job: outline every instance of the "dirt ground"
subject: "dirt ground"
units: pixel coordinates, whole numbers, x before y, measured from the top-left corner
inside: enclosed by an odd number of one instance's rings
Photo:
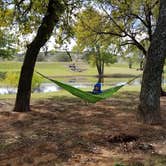
[[[68,98],[66,97],[32,101],[32,111],[27,113],[22,113],[12,112],[14,100],[0,100],[0,166],[129,166],[166,166],[166,97],[161,98],[161,112],[164,124],[156,126],[144,125],[136,121],[136,111],[138,103],[138,94],[123,93],[120,98],[116,97],[94,104],[87,104],[76,98]]]

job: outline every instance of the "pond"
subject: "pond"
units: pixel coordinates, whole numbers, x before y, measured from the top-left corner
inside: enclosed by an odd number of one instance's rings
[[[0,87],[0,95],[9,94],[15,94],[17,92],[17,88],[11,87],[6,86],[8,87],[3,86],[5,87]]]
[[[62,78],[61,76],[60,81],[61,81],[68,84],[73,86],[77,88],[80,88],[93,89],[94,84],[97,82],[97,78],[95,77],[87,77],[83,76],[85,77],[80,77]],[[47,82],[43,82],[45,83],[41,83],[40,86],[39,86],[33,90],[33,93],[42,93],[53,92],[60,91],[61,89],[60,87],[53,83]],[[117,85],[117,84],[127,82],[125,81],[132,79],[130,78],[111,78],[107,77],[109,78],[104,78],[104,80],[103,87],[107,87]],[[0,87],[0,95],[9,94],[15,94],[17,92],[17,88],[6,86],[2,86],[4,87]],[[130,83],[130,85],[140,85],[141,80],[140,79],[137,79]],[[58,77],[57,80],[59,80]]]

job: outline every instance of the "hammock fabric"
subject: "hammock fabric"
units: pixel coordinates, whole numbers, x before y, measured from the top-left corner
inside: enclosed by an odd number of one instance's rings
[[[98,94],[94,94],[90,92],[84,91],[80,89],[74,87],[70,85],[60,82],[56,80],[54,80],[36,71],[36,73],[50,81],[56,84],[62,88],[69,92],[75,96],[76,96],[90,103],[95,103],[101,100],[103,100],[110,97],[121,88],[125,85],[128,84],[134,80],[140,76],[137,76],[133,78],[129,81],[123,84],[115,86],[103,91],[102,93]]]

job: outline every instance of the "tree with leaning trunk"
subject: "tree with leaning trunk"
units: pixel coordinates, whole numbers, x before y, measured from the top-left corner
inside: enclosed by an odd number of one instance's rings
[[[28,45],[24,61],[22,66],[21,71],[19,82],[17,95],[15,105],[14,111],[21,112],[25,112],[30,111],[30,104],[31,90],[31,86],[32,78],[34,70],[36,59],[41,47],[47,42],[51,35],[55,25],[57,24],[60,18],[64,11],[64,4],[59,0],[49,0],[49,1],[46,13],[42,20],[42,22],[39,28],[38,29],[37,34],[33,41]]]
[[[160,0],[160,4],[159,15],[157,25],[154,33],[152,37],[152,40],[150,46],[148,50],[145,67],[144,69],[142,83],[140,97],[140,103],[138,109],[138,119],[142,122],[149,124],[156,124],[161,123],[160,106],[160,93],[161,87],[160,89],[161,81],[161,77],[164,65],[164,63],[166,55],[166,7],[166,1],[164,0]]]

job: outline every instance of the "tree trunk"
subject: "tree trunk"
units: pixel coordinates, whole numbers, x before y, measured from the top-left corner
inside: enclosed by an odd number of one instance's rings
[[[140,70],[143,70],[144,68],[144,60],[143,58],[140,62]],[[145,56],[145,58],[146,58],[146,57]]]
[[[161,87],[160,90],[161,88],[160,95],[161,96],[166,96],[166,93],[163,89],[161,85]]]
[[[161,87],[161,89],[160,96],[166,96],[166,92],[163,90],[162,85],[162,81],[164,85],[164,71],[162,74]]]
[[[138,109],[138,119],[142,122],[149,124],[156,124],[161,123],[160,108],[160,98],[161,82],[161,78],[164,64],[166,48],[165,46],[166,44],[166,2],[165,0],[161,0],[160,3],[160,9],[158,21],[155,32],[153,36],[146,60],[145,68],[144,69],[142,83],[140,97],[140,103]]]
[[[101,60],[101,71],[98,82],[103,83],[104,83],[104,60]]]
[[[104,81],[104,61],[102,60],[98,60],[96,64],[97,69],[98,73],[98,82],[103,83]]]
[[[64,11],[64,6],[57,0],[49,0],[47,11],[45,15],[39,28],[36,36],[32,42],[27,48],[26,54],[25,57],[21,71],[19,82],[17,95],[15,105],[14,111],[21,112],[31,111],[30,110],[30,105],[31,89],[31,85],[34,69],[38,53],[39,53],[41,47],[47,42],[51,35],[55,25],[58,22],[61,15]]]

